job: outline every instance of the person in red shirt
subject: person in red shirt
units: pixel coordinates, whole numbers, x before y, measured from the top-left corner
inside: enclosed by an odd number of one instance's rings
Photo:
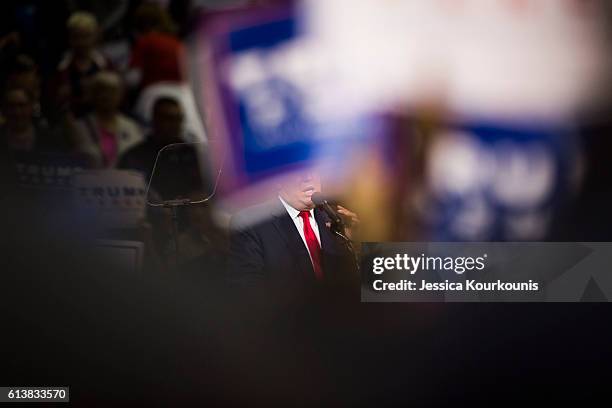
[[[169,15],[159,4],[145,2],[136,10],[134,25],[137,31],[137,37],[133,46],[130,65],[139,75],[140,79],[139,88],[143,89],[152,84],[160,82],[182,82],[185,78],[182,67],[182,62],[184,55],[184,47],[180,40],[174,35],[174,26]]]

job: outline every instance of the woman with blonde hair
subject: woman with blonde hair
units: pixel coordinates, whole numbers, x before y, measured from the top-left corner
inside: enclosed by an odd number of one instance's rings
[[[97,73],[103,70],[112,69],[112,64],[96,47],[99,35],[99,27],[96,17],[89,12],[79,11],[71,15],[66,24],[69,46],[57,68],[57,74],[52,88],[57,104],[62,106],[66,105],[75,116],[80,117],[88,113],[91,109],[91,97],[89,83],[92,77]]]

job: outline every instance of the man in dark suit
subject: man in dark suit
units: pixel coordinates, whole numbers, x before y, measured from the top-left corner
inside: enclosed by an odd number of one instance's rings
[[[233,216],[230,225],[231,232],[230,245],[229,274],[231,282],[243,286],[264,283],[281,287],[301,287],[318,283],[329,284],[345,283],[358,278],[354,258],[345,241],[331,230],[331,221],[325,212],[315,207],[311,199],[314,192],[320,191],[321,183],[318,174],[311,172],[305,172],[281,184],[278,196],[268,202],[244,210]],[[358,222],[357,216],[345,208],[338,206],[336,211],[352,224]]]

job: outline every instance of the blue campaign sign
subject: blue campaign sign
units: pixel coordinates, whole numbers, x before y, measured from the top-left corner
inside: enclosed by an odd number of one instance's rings
[[[431,239],[443,241],[533,240],[545,238],[558,209],[567,197],[575,180],[579,149],[577,139],[570,129],[559,126],[528,126],[512,124],[508,125],[480,122],[453,126],[441,133],[428,158],[428,189],[431,199],[429,214]]]
[[[208,42],[210,70],[213,74],[208,82],[214,85],[215,94],[210,104],[217,106],[212,122],[223,123],[222,129],[212,133],[222,140],[230,159],[224,165],[223,191],[236,190],[262,184],[278,176],[332,159],[335,174],[339,174],[348,167],[350,149],[371,135],[375,120],[345,111],[339,114],[346,101],[335,87],[336,83],[332,70],[317,58],[309,44],[308,34],[302,31],[300,19],[291,9],[276,10],[253,10],[235,15],[224,15],[208,27],[203,36]]]
[[[295,19],[288,11],[271,16],[255,14],[252,21],[246,24],[242,20],[225,33],[218,34],[214,43],[216,47],[215,60],[217,64],[224,116],[231,141],[234,163],[238,170],[251,182],[284,168],[305,163],[314,156],[313,125],[303,112],[303,93],[278,65],[283,63],[282,51],[299,35]]]
[[[295,17],[287,12],[287,16],[281,16],[278,20],[265,22],[251,26],[237,29],[229,32],[230,45],[231,51],[236,53],[254,49],[269,49],[278,46],[287,41],[292,40],[297,34]]]
[[[19,184],[24,187],[48,190],[59,189],[70,189],[72,186],[72,177],[88,167],[88,162],[87,157],[76,154],[50,153],[26,153],[15,156],[15,165]]]

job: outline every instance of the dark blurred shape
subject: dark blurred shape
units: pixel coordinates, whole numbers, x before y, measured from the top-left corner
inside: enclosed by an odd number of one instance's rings
[[[612,231],[610,227],[612,223],[612,214],[609,210],[612,206],[612,147],[612,123],[609,118],[610,112],[596,117],[585,118],[579,128],[583,149],[583,181],[579,187],[575,199],[565,205],[554,227],[552,239],[563,241],[612,241]]]

